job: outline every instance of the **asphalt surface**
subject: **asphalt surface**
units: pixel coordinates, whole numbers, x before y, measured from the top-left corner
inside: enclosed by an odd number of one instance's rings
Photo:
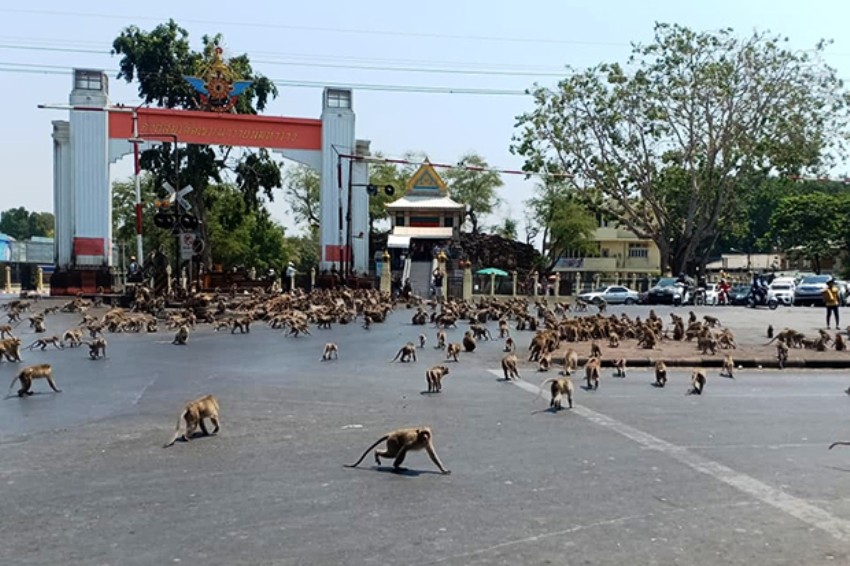
[[[845,372],[743,371],[732,381],[711,370],[703,396],[686,396],[688,371],[673,369],[666,389],[653,388],[650,372],[632,370],[624,380],[605,372],[599,391],[576,390],[575,409],[549,413],[547,395],[535,400],[536,386],[547,376],[524,364],[519,385],[497,378],[501,342],[481,342],[475,353],[460,355],[438,395],[423,394],[426,369],[444,360],[434,347],[434,328],[409,326],[411,311],[399,311],[367,332],[357,324],[313,331],[313,336],[290,338],[257,323],[249,336],[198,329],[185,347],[170,345],[172,334],[110,334],[107,360],[91,361],[83,349],[25,352],[25,364],[51,362],[62,394],[36,383],[36,396],[0,400],[0,479],[2,495],[0,564],[136,565],[185,563],[222,564],[747,564],[850,564],[850,447],[826,448],[834,440],[850,440],[850,377]],[[407,456],[408,473],[396,474],[367,458],[358,469],[344,468],[384,433],[401,426],[431,425],[437,451],[452,475],[441,475],[423,452]],[[183,402],[213,392],[221,402],[222,431],[216,437],[199,437],[164,450]],[[722,316],[763,331],[761,318],[802,329],[822,323],[822,309],[752,310],[725,308]],[[424,331],[429,338],[416,363],[389,363],[400,346]],[[48,332],[57,334],[79,321],[78,315],[48,316]],[[340,361],[319,361],[326,340],[340,344]],[[0,377],[9,382],[22,365],[0,362]],[[532,334],[514,332],[523,353]],[[629,312],[645,315],[649,307],[629,307]],[[449,335],[459,342],[464,325]],[[33,340],[22,325],[25,346]]]

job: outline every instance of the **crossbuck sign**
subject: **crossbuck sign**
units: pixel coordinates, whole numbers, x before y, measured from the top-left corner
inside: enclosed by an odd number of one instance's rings
[[[190,184],[177,192],[168,182],[164,182],[163,187],[168,191],[169,195],[168,200],[170,202],[176,199],[179,204],[184,210],[189,211],[191,210],[192,206],[184,197],[193,191],[193,187]]]

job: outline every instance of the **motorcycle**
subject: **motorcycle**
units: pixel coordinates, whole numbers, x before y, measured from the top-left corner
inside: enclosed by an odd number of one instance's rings
[[[751,287],[750,291],[745,302],[749,308],[755,308],[758,306],[767,306],[770,310],[774,310],[778,307],[779,303],[774,297],[769,297],[766,288],[759,288]]]
[[[681,283],[676,283],[674,289],[672,302],[673,306],[680,306],[690,304],[693,299],[692,294],[689,287]]]

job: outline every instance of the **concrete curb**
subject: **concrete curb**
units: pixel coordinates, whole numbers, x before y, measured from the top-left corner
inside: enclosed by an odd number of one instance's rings
[[[718,368],[722,367],[723,359],[703,357],[671,358],[658,357],[654,358],[649,357],[645,358],[626,358],[626,368],[653,367],[658,360],[663,360],[668,367],[695,367]],[[784,368],[829,369],[843,369],[850,368],[850,358],[834,359],[789,359],[785,364]],[[736,367],[780,369],[776,358],[756,358],[738,359],[733,356]],[[613,368],[616,361],[623,358],[608,358],[602,360],[602,367]],[[563,366],[565,362],[565,357],[553,357],[553,362]],[[583,366],[588,358],[578,359],[579,367]]]

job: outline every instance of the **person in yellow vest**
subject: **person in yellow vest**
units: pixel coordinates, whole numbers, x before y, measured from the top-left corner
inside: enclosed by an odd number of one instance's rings
[[[826,308],[826,317],[827,329],[829,329],[832,315],[833,313],[835,317],[836,330],[840,328],[839,317],[839,312],[838,308],[839,304],[839,292],[834,279],[831,278],[827,283],[827,287],[822,293],[822,294]]]

